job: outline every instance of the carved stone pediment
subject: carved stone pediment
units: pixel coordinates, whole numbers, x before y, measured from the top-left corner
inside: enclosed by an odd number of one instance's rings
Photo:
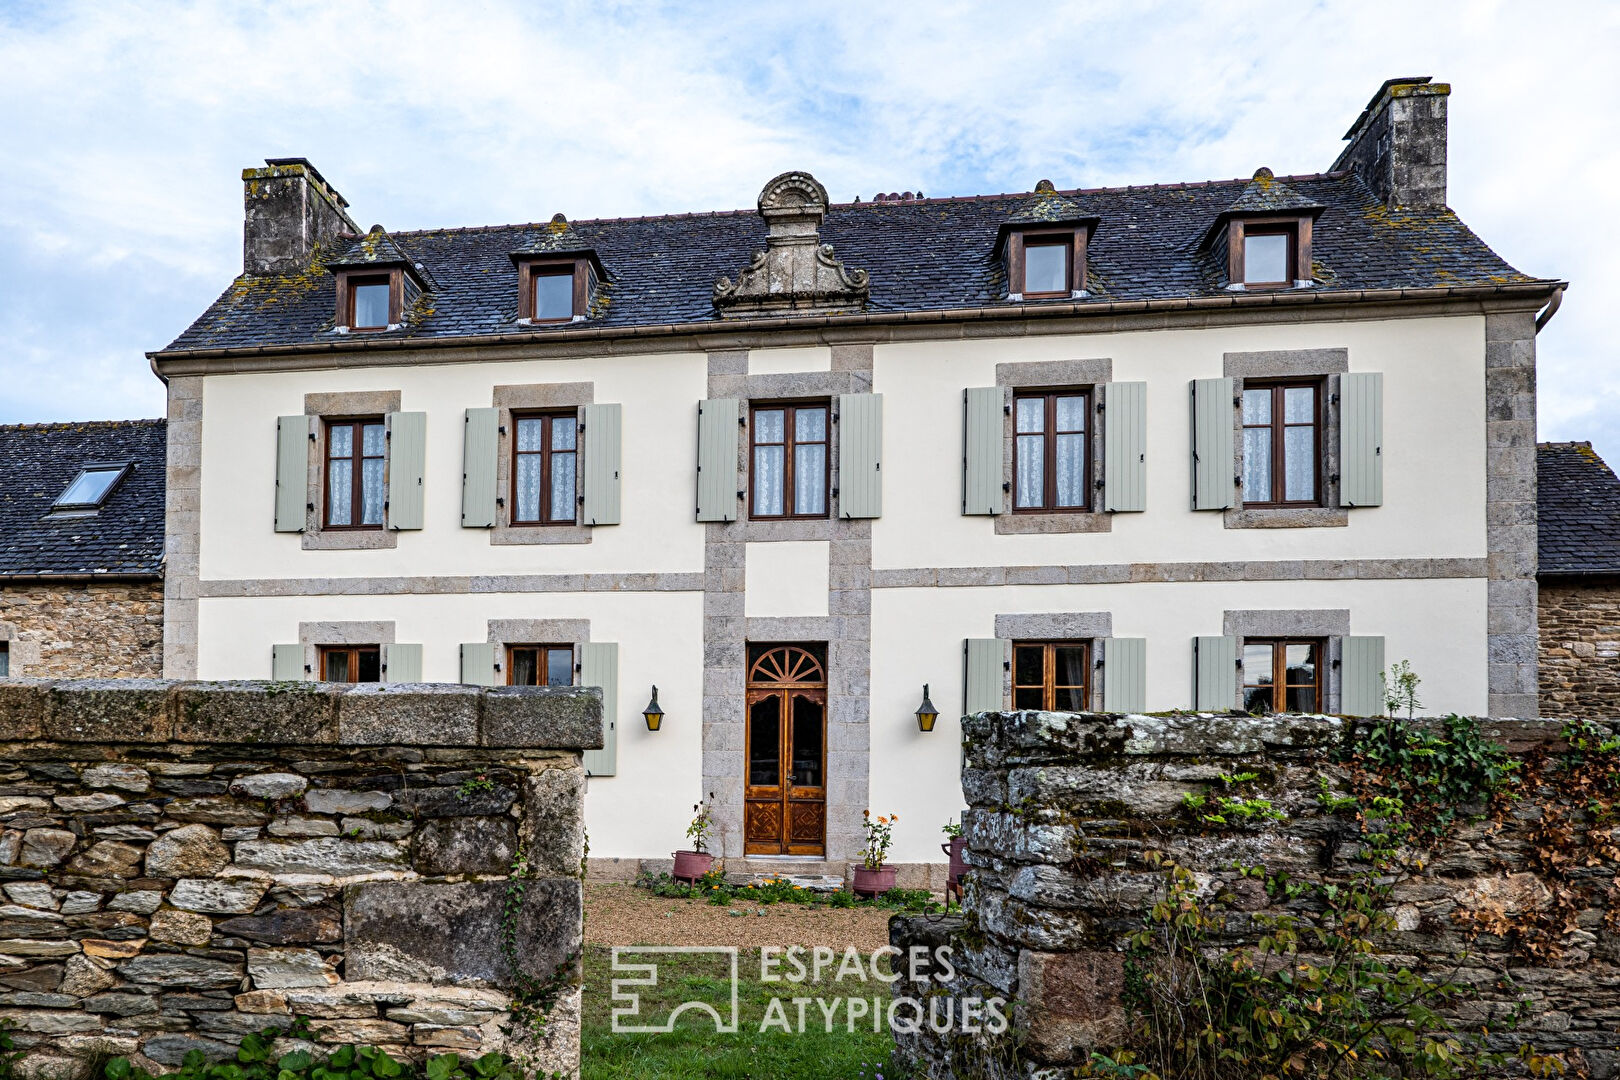
[[[819,227],[826,213],[829,198],[824,188],[808,173],[795,171],[782,174],[769,182],[759,196],[758,209],[768,228],[767,247],[755,253],[750,264],[739,273],[735,282],[722,275],[715,283],[714,304],[723,317],[736,317],[783,313],[806,314],[859,310],[868,297],[868,272],[848,269],[834,256],[832,245],[820,243]]]

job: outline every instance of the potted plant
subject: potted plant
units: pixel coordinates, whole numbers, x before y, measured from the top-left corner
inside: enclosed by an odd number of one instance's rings
[[[964,855],[966,843],[961,823],[948,822],[941,828],[948,842],[941,845],[941,850],[947,854],[949,860],[946,892],[947,900],[953,891],[960,902],[961,896],[961,884],[963,876],[968,870]]]
[[[690,850],[681,850],[673,853],[674,861],[672,878],[694,882],[709,873],[713,867],[714,856],[706,850],[713,827],[712,812],[709,801],[694,805],[694,817],[684,833],[693,846]]]
[[[874,818],[867,809],[863,814],[863,828],[867,837],[862,854],[862,863],[854,868],[853,892],[861,896],[874,897],[887,892],[895,887],[896,868],[885,861],[892,842],[892,830],[899,817],[894,814]]]

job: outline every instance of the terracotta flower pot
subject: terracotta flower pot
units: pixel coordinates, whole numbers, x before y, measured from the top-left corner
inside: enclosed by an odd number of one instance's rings
[[[868,897],[876,897],[894,888],[897,869],[892,865],[886,864],[878,869],[870,869],[863,865],[854,866],[852,889],[855,894]]]
[[[674,853],[674,867],[671,875],[673,879],[694,882],[711,871],[715,858],[711,853],[683,850]]]

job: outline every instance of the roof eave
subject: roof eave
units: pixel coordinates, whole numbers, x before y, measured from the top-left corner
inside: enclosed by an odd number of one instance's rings
[[[119,572],[69,572],[55,573],[49,572],[11,573],[0,571],[0,588],[21,584],[120,584],[162,581],[165,575],[159,570],[140,572],[131,571]]]
[[[696,336],[707,334],[796,329],[848,328],[905,324],[1100,317],[1200,310],[1376,303],[1421,304],[1458,300],[1540,300],[1568,286],[1563,280],[1543,279],[1529,282],[1478,286],[1347,290],[1307,289],[1144,300],[1087,300],[1033,304],[1006,303],[959,308],[708,320],[613,327],[566,325],[488,334],[438,337],[418,336],[195,349],[163,349],[145,353],[155,367],[168,361],[430,348],[469,348],[551,341],[579,341]]]

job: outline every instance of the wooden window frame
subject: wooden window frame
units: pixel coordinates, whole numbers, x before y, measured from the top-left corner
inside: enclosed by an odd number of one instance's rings
[[[1028,299],[1066,299],[1085,289],[1086,273],[1087,227],[1054,230],[1017,230],[1008,235],[1007,249],[1009,293]],[[1060,292],[1047,292],[1033,293],[1025,291],[1026,246],[1050,245],[1054,243],[1068,245],[1067,273],[1068,289]]]
[[[590,260],[585,258],[539,259],[527,260],[519,264],[519,320],[538,325],[557,325],[569,323],[589,311]],[[535,318],[534,290],[535,278],[545,276],[572,275],[572,310],[567,318]]]
[[[1239,392],[1239,446],[1245,454],[1247,441],[1243,433],[1252,428],[1270,428],[1272,498],[1264,501],[1249,501],[1240,497],[1241,509],[1286,509],[1324,506],[1324,420],[1325,379],[1319,377],[1277,379],[1244,379]],[[1297,423],[1291,425],[1284,420],[1284,390],[1309,388],[1314,392],[1313,429],[1313,497],[1308,500],[1286,500],[1285,437],[1287,428],[1305,426]],[[1272,395],[1270,424],[1251,425],[1244,422],[1241,401],[1243,395],[1253,390],[1269,390]]]
[[[1308,685],[1287,683],[1286,645],[1309,645],[1315,648],[1315,678],[1314,687],[1316,707],[1314,712],[1321,713],[1326,711],[1327,677],[1327,640],[1314,637],[1245,637],[1240,640],[1239,654],[1240,659],[1249,646],[1269,646],[1272,650],[1272,661],[1270,673],[1274,712],[1286,711],[1288,688]],[[1240,698],[1246,706],[1247,691],[1252,688],[1262,689],[1262,685],[1250,681],[1250,671],[1245,663],[1239,688]]]
[[[1011,504],[1013,512],[1023,514],[1092,513],[1094,487],[1093,476],[1094,396],[1092,388],[1087,388],[1015,390],[1013,396],[1013,427]],[[1083,434],[1084,458],[1082,468],[1083,504],[1071,507],[1056,507],[1056,438],[1056,400],[1060,397],[1082,397],[1087,427]],[[1043,460],[1044,485],[1042,495],[1042,505],[1035,507],[1018,507],[1019,478],[1018,427],[1018,401],[1044,399]]]
[[[337,306],[339,324],[351,332],[364,333],[382,332],[400,323],[402,304],[402,274],[396,271],[339,272]],[[355,325],[355,290],[359,285],[387,284],[389,288],[389,308],[388,323],[382,326],[372,326],[360,327]]]
[[[323,434],[321,484],[321,509],[322,531],[380,531],[387,526],[387,479],[389,436],[385,418],[380,416],[361,417],[323,418]],[[369,458],[363,453],[363,428],[374,423],[384,428],[384,444],[381,459],[384,463],[383,492],[383,520],[375,524],[358,523],[363,505],[363,462]],[[332,524],[331,519],[331,474],[333,459],[331,452],[331,433],[334,427],[354,427],[354,455],[349,459],[351,471],[350,524]]]
[[[1060,687],[1056,682],[1055,650],[1059,648],[1079,648],[1083,650],[1083,681],[1079,686],[1084,711],[1091,711],[1094,676],[1095,651],[1091,640],[1055,640],[1013,641],[1011,649],[1011,706],[1018,710],[1018,690],[1023,689],[1036,689],[1035,684],[1019,684],[1018,679],[1018,651],[1038,648],[1042,650],[1042,682],[1038,688],[1042,690],[1042,710],[1055,712],[1055,696],[1058,689],[1077,689],[1071,684],[1064,684]]]
[[[544,410],[512,411],[511,416],[511,459],[509,463],[508,524],[515,528],[577,526],[583,494],[580,490],[580,435],[577,409],[563,410]],[[551,433],[556,420],[566,420],[574,425],[574,449],[567,452],[574,456],[575,496],[571,508],[572,516],[566,519],[551,516],[551,464],[553,453]],[[518,466],[521,456],[541,456],[540,518],[533,520],[519,519],[518,515]],[[521,421],[543,419],[542,449],[538,451],[519,451],[518,425]]]
[[[360,653],[373,653],[377,654],[378,674],[378,683],[382,682],[384,673],[381,645],[319,645],[317,649],[317,663],[320,682],[332,681],[327,678],[329,657],[341,653],[348,655],[350,671],[358,675],[359,659]],[[346,680],[346,684],[361,685],[357,679]]]
[[[750,519],[764,520],[823,520],[832,517],[833,507],[832,474],[831,470],[834,439],[832,403],[825,398],[797,401],[750,402],[748,421],[747,496]],[[819,513],[798,513],[796,502],[796,448],[799,444],[796,434],[796,414],[799,409],[822,409],[826,414],[826,439],[820,444],[825,446],[823,477],[823,498],[825,510]],[[762,444],[768,446],[781,445],[784,449],[783,484],[783,514],[764,514],[757,512],[755,505],[756,486],[755,479],[757,436],[757,412],[784,410],[784,442]],[[805,445],[817,445],[811,441]]]
[[[1296,282],[1309,279],[1312,262],[1312,220],[1309,216],[1247,218],[1233,219],[1228,226],[1228,281],[1234,285],[1241,285],[1244,290],[1277,290],[1293,288]],[[1280,282],[1248,282],[1245,278],[1245,240],[1248,235],[1268,235],[1285,234],[1291,239],[1288,245],[1288,280]]]
[[[517,685],[512,680],[515,669],[514,655],[521,651],[536,651],[536,673],[549,669],[548,658],[550,652],[566,651],[569,657],[570,685],[575,685],[578,674],[578,664],[575,658],[575,647],[571,644],[543,643],[539,644],[518,644],[509,644],[504,647],[505,685]],[[536,682],[535,686],[548,686],[551,684]]]

